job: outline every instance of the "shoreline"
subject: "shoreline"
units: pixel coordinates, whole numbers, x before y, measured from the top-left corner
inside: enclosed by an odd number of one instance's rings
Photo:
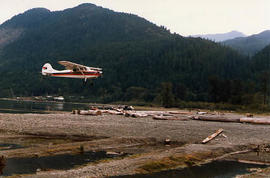
[[[94,163],[90,163],[86,165],[66,171],[41,171],[29,176],[40,177],[48,177],[55,175],[60,177],[67,176],[75,176],[79,177],[84,176],[95,177],[129,175],[143,173],[149,173],[189,166],[186,163],[190,161],[195,164],[202,164],[223,156],[229,153],[246,150],[254,150],[257,146],[270,143],[270,137],[266,135],[270,132],[270,125],[257,125],[238,123],[219,122],[188,120],[183,121],[179,120],[154,120],[150,117],[136,118],[105,114],[100,116],[93,116],[75,115],[65,112],[66,113],[43,114],[0,114],[0,130],[2,134],[1,140],[6,141],[20,139],[24,141],[30,140],[32,146],[18,149],[0,151],[0,155],[4,155],[6,158],[19,157],[27,157],[55,155],[69,153],[77,153],[82,144],[85,151],[105,151],[129,153],[133,155],[117,159],[111,159]],[[206,144],[201,144],[202,140],[220,128],[223,128],[226,137],[219,136]],[[229,117],[240,117],[244,115],[234,113],[224,113]],[[159,164],[161,163],[166,165],[158,169],[151,168],[151,165]],[[164,142],[168,138],[171,143],[165,146]],[[194,111],[189,114],[196,114]]]

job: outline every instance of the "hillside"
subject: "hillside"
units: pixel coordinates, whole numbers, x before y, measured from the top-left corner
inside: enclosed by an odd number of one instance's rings
[[[228,95],[218,99],[214,97],[213,88],[218,81],[220,93],[226,84],[221,82],[244,78],[248,59],[231,49],[207,40],[195,38],[185,38],[176,34],[172,34],[167,30],[135,15],[115,12],[92,4],[82,4],[80,6],[62,11],[52,12],[45,9],[33,9],[14,17],[0,26],[0,29],[10,29],[21,32],[9,36],[3,44],[0,53],[0,95],[5,97],[14,94],[18,96],[31,95],[59,94],[70,95],[82,95],[97,101],[106,102],[121,100],[130,100],[159,101],[162,88],[172,86],[172,91],[176,100],[211,101],[228,100]],[[97,79],[93,87],[82,88],[81,80],[51,78],[43,78],[40,74],[41,66],[48,61],[58,70],[62,67],[56,63],[60,60],[68,60],[86,65],[104,68],[104,78]],[[211,77],[218,80],[211,80],[212,84],[208,86]],[[231,85],[237,85],[237,81]]]
[[[225,41],[222,43],[233,48],[234,49],[238,50],[241,53],[245,55],[252,56],[265,47],[270,44],[270,30],[267,30],[257,34],[246,37],[241,37],[230,40]]]
[[[226,40],[233,39],[239,37],[243,37],[247,36],[242,33],[237,31],[230,31],[232,32],[224,33],[214,34],[198,35],[194,35],[194,37],[200,37],[204,39],[206,39],[217,42],[221,42]]]
[[[0,37],[1,35],[0,42],[0,48],[18,39],[23,33],[26,29],[34,28],[42,23],[43,19],[49,16],[50,12],[49,10],[42,8],[37,8],[32,10],[31,10],[13,17],[12,20],[9,20],[4,23],[0,26]]]
[[[270,45],[267,46],[262,50],[256,54],[253,58],[252,62],[252,66],[253,72],[255,72],[257,74],[263,72],[268,72],[270,75]]]

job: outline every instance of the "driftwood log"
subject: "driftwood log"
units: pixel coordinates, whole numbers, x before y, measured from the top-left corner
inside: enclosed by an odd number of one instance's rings
[[[168,111],[169,114],[173,114],[186,115],[190,115],[191,113],[190,112],[178,111]]]
[[[83,115],[94,115],[95,116],[102,115],[102,112],[99,110],[80,110],[78,113],[78,114]]]
[[[219,129],[213,134],[209,136],[201,142],[203,143],[204,144],[210,141],[216,137],[221,133],[223,132],[223,129],[221,128]]]
[[[202,115],[207,114],[207,112],[197,112],[197,114]]]
[[[269,166],[270,164],[269,162],[255,161],[245,160],[237,159],[236,161],[241,163],[254,164],[261,165],[265,165]]]
[[[119,111],[112,110],[108,110],[104,113],[106,113],[114,115],[124,115],[124,113]]]
[[[123,114],[127,117],[136,117],[134,118],[139,117],[146,117],[149,115],[144,113],[130,112],[126,112]]]
[[[182,117],[174,116],[166,116],[160,115],[162,116],[158,115],[157,115],[152,117],[154,118],[152,119],[157,120],[178,120],[185,121],[191,119],[187,116],[180,116]]]
[[[100,104],[92,104],[88,107],[91,109],[107,110],[113,110],[117,109],[126,110],[134,110],[134,107],[133,106],[123,105],[117,105],[119,106],[114,105]]]
[[[262,124],[270,124],[270,118],[261,118],[247,117],[243,117],[245,118],[240,118],[240,122],[245,123]]]
[[[233,118],[222,116],[206,116],[200,115],[202,116],[196,116],[192,118],[195,120],[210,121],[226,122],[240,122],[240,118]]]

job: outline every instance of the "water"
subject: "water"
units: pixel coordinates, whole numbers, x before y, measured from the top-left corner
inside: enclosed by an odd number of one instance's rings
[[[0,143],[0,151],[7,150],[16,149],[20,148],[24,148],[22,145],[10,143]]]
[[[165,171],[160,172],[146,175],[136,175],[124,176],[120,176],[118,177],[129,178],[157,178],[155,177],[164,178],[169,178],[167,177],[174,178],[226,178],[231,178],[237,176],[235,175],[240,175],[248,173],[251,173],[247,170],[250,168],[264,168],[268,166],[251,164],[241,163],[234,161],[215,161],[210,163],[199,166],[195,166],[177,170]]]
[[[71,111],[74,109],[86,109],[88,108],[87,104],[78,104],[62,102],[42,102],[28,101],[24,101],[6,100],[0,99],[0,113],[45,113],[49,111]]]
[[[51,170],[67,170],[75,167],[79,165],[83,165],[84,164],[102,159],[116,157],[112,155],[107,155],[105,151],[101,151],[99,152],[86,152],[83,154],[78,154],[74,155],[70,154],[66,154],[53,156],[40,157],[28,158],[11,158],[6,160],[6,165],[3,169],[2,172],[2,176],[10,176],[14,174],[33,174],[37,172],[38,170],[42,171]]]

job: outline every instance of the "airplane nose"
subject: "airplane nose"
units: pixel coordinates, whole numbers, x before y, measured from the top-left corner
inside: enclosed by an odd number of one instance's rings
[[[99,71],[99,75],[102,76],[103,72],[101,71]]]
[[[43,73],[41,74],[45,76],[49,75],[49,74],[45,72],[40,72]]]

